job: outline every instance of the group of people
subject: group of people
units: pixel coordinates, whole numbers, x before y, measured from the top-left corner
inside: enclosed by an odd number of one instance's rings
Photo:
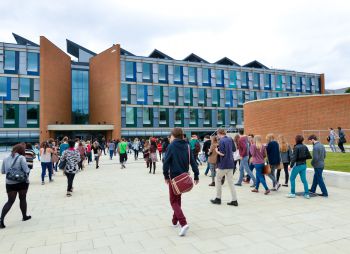
[[[344,130],[340,127],[338,127],[338,132],[337,134],[333,128],[329,128],[329,135],[327,136],[327,140],[331,149],[332,152],[337,152],[337,149],[335,145],[336,143],[337,138],[338,140],[338,146],[340,150],[340,152],[345,153],[345,151],[344,144],[347,142],[346,137]]]

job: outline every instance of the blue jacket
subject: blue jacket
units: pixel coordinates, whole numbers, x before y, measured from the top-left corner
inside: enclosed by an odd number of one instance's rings
[[[233,145],[234,145],[232,138],[225,136],[222,139],[221,137],[219,143],[219,147],[218,149],[220,153],[224,154],[224,156],[218,156],[219,159],[218,164],[218,168],[221,169],[234,169],[233,149]]]
[[[268,157],[269,164],[272,165],[279,165],[281,161],[280,156],[279,145],[276,141],[272,141],[270,142],[269,142],[266,148]]]
[[[194,180],[198,180],[199,172],[193,153],[189,148],[189,144],[184,140],[179,139],[175,139],[168,147],[163,163],[163,173],[165,179],[174,178],[177,176],[189,171],[189,164],[191,164],[191,167],[194,174]],[[190,156],[189,154],[190,151]]]

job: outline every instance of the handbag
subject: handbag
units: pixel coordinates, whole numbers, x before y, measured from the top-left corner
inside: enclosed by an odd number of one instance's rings
[[[63,160],[61,159],[58,166],[59,169],[64,170],[65,169],[67,164],[66,160]]]
[[[271,173],[271,169],[270,165],[266,163],[264,166],[263,170],[263,174],[266,175],[270,174]]]
[[[14,166],[19,156],[20,155],[18,155],[13,162],[11,166],[6,175],[6,179],[8,180],[15,181],[20,183],[28,181],[27,180],[27,175],[25,171],[24,171],[21,166],[20,169],[18,169],[14,168]]]
[[[194,185],[193,180],[188,172],[185,172],[181,174],[172,179],[171,180],[172,189],[175,195],[179,195],[183,193],[188,192],[192,189]],[[190,162],[190,148],[188,148],[189,160],[189,164]]]

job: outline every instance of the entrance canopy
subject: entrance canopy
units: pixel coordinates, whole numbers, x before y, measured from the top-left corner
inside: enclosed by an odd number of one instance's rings
[[[57,124],[59,125],[48,125],[48,130],[51,131],[113,131],[114,129],[114,125],[105,124],[101,125],[87,124],[82,125],[76,124],[61,124],[63,125]]]

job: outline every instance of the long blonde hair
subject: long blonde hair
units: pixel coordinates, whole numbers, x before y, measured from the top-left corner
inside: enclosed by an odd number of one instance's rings
[[[262,143],[262,139],[261,135],[258,135],[254,136],[254,143],[257,148],[257,149],[261,150],[263,145]]]
[[[279,138],[278,142],[279,144],[280,152],[287,152],[288,150],[289,145],[284,136],[283,135],[279,135],[278,140]]]
[[[214,135],[210,137],[211,141],[211,144],[217,144],[218,142],[217,136],[214,136]]]

